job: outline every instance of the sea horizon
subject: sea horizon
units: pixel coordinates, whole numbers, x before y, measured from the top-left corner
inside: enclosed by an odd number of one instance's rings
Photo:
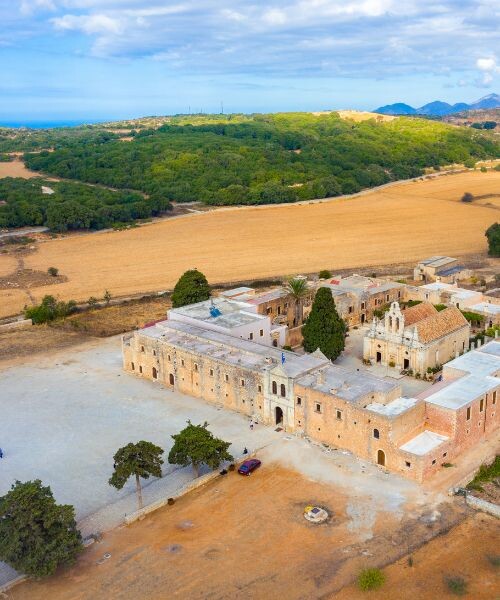
[[[92,125],[110,121],[113,119],[63,119],[57,120],[41,119],[39,120],[0,120],[0,127],[11,128],[47,129],[67,127],[76,127],[84,125]]]

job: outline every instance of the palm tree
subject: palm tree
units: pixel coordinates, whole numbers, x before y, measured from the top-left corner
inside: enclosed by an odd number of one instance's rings
[[[303,316],[303,301],[305,297],[309,295],[309,289],[306,279],[295,277],[290,277],[285,284],[285,288],[288,293],[294,300],[294,325],[297,326],[302,324]]]

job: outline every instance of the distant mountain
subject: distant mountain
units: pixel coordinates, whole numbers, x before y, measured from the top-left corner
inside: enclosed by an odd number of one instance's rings
[[[436,100],[416,109],[404,103],[397,103],[380,107],[374,111],[376,113],[390,115],[410,115],[417,114],[431,116],[438,116],[440,117],[468,110],[500,108],[500,96],[494,93],[483,97],[476,101],[470,104],[462,102],[451,105],[448,103]]]
[[[412,107],[406,104],[402,103],[397,103],[388,105],[378,108],[374,112],[381,114],[392,115],[403,115],[416,114],[416,110]]]

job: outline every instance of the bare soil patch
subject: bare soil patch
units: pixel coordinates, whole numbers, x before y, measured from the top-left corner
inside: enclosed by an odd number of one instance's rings
[[[84,301],[91,295],[101,297],[105,289],[117,296],[171,289],[183,271],[194,267],[203,271],[211,283],[239,281],[314,272],[326,267],[333,270],[389,265],[396,261],[408,264],[435,253],[461,257],[486,253],[485,229],[498,220],[498,211],[493,208],[462,203],[460,199],[465,191],[478,195],[497,193],[500,182],[500,172],[483,173],[472,171],[420,181],[402,183],[354,197],[280,206],[228,208],[161,221],[130,230],[55,239],[40,244],[38,252],[28,257],[25,267],[42,271],[53,265],[68,277],[68,282],[33,291],[37,300],[46,293],[53,293],[66,300]],[[3,313],[2,293],[0,289],[0,317]]]
[[[249,478],[232,473],[178,500],[175,505],[156,511],[142,521],[105,535],[102,542],[91,546],[82,556],[75,567],[43,582],[29,582],[11,590],[13,600],[114,598],[163,599],[167,596],[195,600],[215,599],[284,598],[288,600],[326,598],[351,581],[363,565],[395,560],[407,547],[406,542],[428,539],[444,528],[452,527],[463,515],[451,505],[444,512],[440,523],[415,521],[398,523],[390,512],[379,512],[374,527],[374,537],[366,540],[356,528],[356,523],[371,506],[371,499],[365,495],[357,501],[358,512],[354,515],[347,507],[346,496],[335,487],[307,479],[299,473],[271,465],[265,465]],[[322,525],[314,525],[304,520],[303,511],[307,504],[325,506],[333,517]],[[105,553],[112,555],[108,560],[102,560]]]
[[[498,521],[492,516],[476,513],[444,535],[433,540],[413,554],[413,566],[409,567],[407,558],[401,559],[383,570],[387,580],[381,589],[363,594],[355,584],[334,595],[335,600],[358,600],[366,595],[371,600],[435,600],[439,598],[453,598],[448,589],[445,578],[455,576],[463,577],[468,584],[466,598],[477,600],[494,600],[500,597],[499,567],[492,564],[489,557],[499,557],[498,538]]]
[[[27,179],[36,177],[40,177],[40,173],[33,171],[29,169],[25,166],[23,161],[17,156],[13,161],[7,162],[0,162],[0,178],[9,177],[16,177],[23,178]]]
[[[163,298],[148,299],[132,301],[122,305],[100,308],[72,315],[60,321],[53,323],[51,327],[66,331],[78,331],[90,335],[100,337],[107,337],[144,327],[147,323],[166,318],[166,312],[171,306],[170,300]]]
[[[26,329],[9,331],[0,333],[0,361],[10,361],[25,357],[30,357],[38,353],[46,353],[66,348],[87,341],[89,337],[79,333],[63,331],[55,329],[46,325],[39,325]]]

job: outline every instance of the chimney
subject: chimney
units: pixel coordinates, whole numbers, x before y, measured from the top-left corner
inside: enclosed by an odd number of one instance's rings
[[[324,373],[322,370],[318,370],[320,371],[317,371],[317,383],[319,384],[323,384],[325,380]]]

